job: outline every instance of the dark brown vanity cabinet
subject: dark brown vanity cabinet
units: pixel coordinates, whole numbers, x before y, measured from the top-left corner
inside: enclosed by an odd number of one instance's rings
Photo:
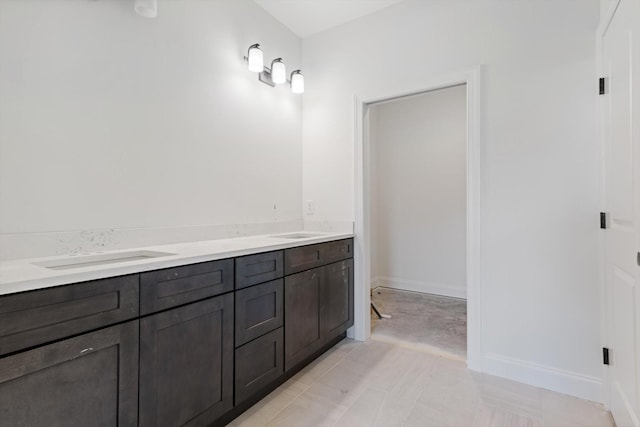
[[[304,247],[288,249],[285,252],[285,260],[296,260],[296,265],[292,266],[285,264],[285,271],[298,270],[299,260],[305,258],[310,260],[315,251],[317,258],[326,263],[326,259],[343,260],[286,276],[285,281],[285,370],[288,371],[303,362],[330,341],[342,334],[353,325],[353,279],[352,238],[339,241]]]
[[[233,407],[233,294],[226,294],[176,308],[141,319],[140,324],[140,375],[139,426],[207,426]]]
[[[325,243],[324,258],[325,263],[327,264],[339,261],[350,258],[353,258],[353,239],[345,239],[336,241]]]
[[[324,268],[320,267],[285,277],[285,369],[289,370],[307,358],[322,346],[323,340],[323,317],[322,312],[324,285]]]
[[[234,290],[234,259],[228,259],[220,260],[158,270],[147,272],[140,274],[140,297],[141,315],[147,314],[229,292]]]
[[[236,291],[235,296],[235,340],[236,346],[240,346],[273,330],[282,326],[284,322],[283,297],[283,279],[281,279],[257,285]]]
[[[323,330],[326,342],[340,335],[353,325],[354,319],[354,281],[354,267],[353,258],[324,266],[324,298],[325,302],[324,307],[324,314],[325,320]]]
[[[235,405],[243,402],[279,379],[284,374],[283,337],[284,312],[283,307],[283,251],[275,251],[242,257],[236,259],[235,325]]]
[[[141,313],[150,315],[140,319],[140,375],[139,426],[207,426],[233,407],[234,303],[234,259],[226,259],[140,273]]]
[[[0,390],[0,426],[65,426],[69,425],[98,426],[111,425],[136,426],[138,418],[138,346],[139,328],[137,319],[139,307],[138,275],[128,275],[51,288],[0,296]]]
[[[14,294],[0,296],[0,356],[6,354],[36,346],[138,317],[139,307],[139,298],[138,275],[128,275]]]
[[[283,328],[278,328],[236,349],[235,356],[236,371],[235,386],[235,403],[238,404],[244,401],[282,377],[284,370],[283,343]]]
[[[260,253],[236,258],[235,262],[236,280],[235,288],[239,289],[283,277],[283,251],[274,251],[272,252]]]
[[[0,426],[84,426],[118,426],[135,427],[138,422],[138,319],[118,325],[39,347],[0,359]]]
[[[326,244],[314,244],[285,250],[285,274],[289,275],[324,265],[324,255],[326,247]]]
[[[0,296],[0,426],[197,426],[224,425],[340,339],[353,322],[353,239],[336,241],[120,276]]]

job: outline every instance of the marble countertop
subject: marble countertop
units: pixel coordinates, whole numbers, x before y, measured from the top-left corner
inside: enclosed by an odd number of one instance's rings
[[[80,282],[141,272],[257,253],[353,237],[352,233],[328,233],[299,231],[295,232],[253,236],[163,245],[59,256],[13,260],[0,263],[0,295],[15,293]],[[97,255],[104,258],[115,257],[126,253],[142,254],[141,259],[133,259],[119,262],[78,264],[70,269],[67,265],[59,270],[50,266],[71,264],[75,261],[82,262],[84,257]],[[145,258],[144,254],[164,253],[168,255]],[[307,237],[293,239],[286,236],[304,233]]]

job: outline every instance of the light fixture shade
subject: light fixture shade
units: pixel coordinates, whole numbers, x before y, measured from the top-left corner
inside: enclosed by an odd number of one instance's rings
[[[248,69],[253,72],[261,72],[264,70],[263,53],[258,44],[253,44],[255,45],[250,46],[248,53]]]
[[[135,12],[139,15],[148,18],[153,18],[157,17],[158,12],[157,5],[157,0],[135,0],[134,7]]]
[[[271,68],[271,75],[272,81],[276,84],[281,84],[286,83],[287,79],[286,74],[286,69],[285,65],[282,61],[282,58],[277,58],[272,61]]]
[[[304,92],[304,77],[301,73],[301,70],[296,70],[291,73],[291,89],[293,93],[300,94]]]

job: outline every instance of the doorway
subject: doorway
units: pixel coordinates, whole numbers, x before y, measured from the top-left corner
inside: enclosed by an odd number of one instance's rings
[[[466,361],[466,83],[395,99],[374,103],[369,106],[370,189],[371,249],[371,276],[372,302],[376,308],[390,317],[381,317],[372,309],[372,339],[415,346]]]
[[[371,324],[370,309],[371,295],[371,217],[370,206],[371,188],[370,107],[377,103],[460,85],[466,86],[466,200],[466,286],[467,308],[467,365],[470,369],[482,371],[482,309],[480,271],[481,263],[480,234],[480,136],[479,119],[481,66],[469,70],[438,76],[431,76],[422,81],[399,84],[395,87],[383,92],[366,94],[355,97],[355,195],[355,246],[354,255],[356,264],[354,297],[355,301],[354,324],[351,336],[358,340],[370,339]]]

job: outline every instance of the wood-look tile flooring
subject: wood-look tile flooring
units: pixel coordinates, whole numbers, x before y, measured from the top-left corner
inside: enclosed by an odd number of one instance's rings
[[[231,423],[232,426],[334,426],[357,427],[361,426],[484,427],[613,427],[610,415],[598,404],[491,376],[469,371],[461,361],[393,343],[377,341],[358,342],[347,339],[338,344]]]

